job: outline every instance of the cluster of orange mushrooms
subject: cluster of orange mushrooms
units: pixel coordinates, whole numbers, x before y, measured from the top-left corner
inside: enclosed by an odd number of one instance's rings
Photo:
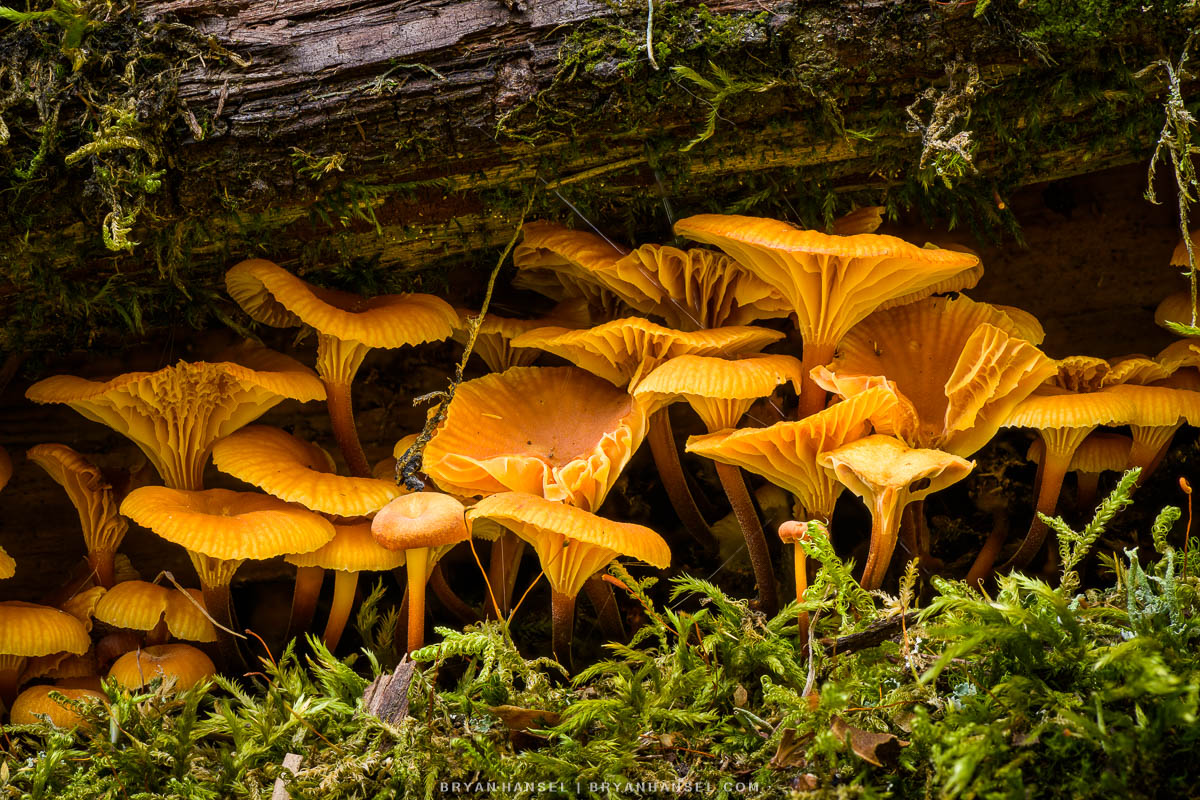
[[[697,215],[676,223],[678,235],[717,249],[644,245],[630,252],[597,235],[543,222],[528,223],[514,255],[518,284],[558,301],[548,316],[536,321],[474,316],[428,294],[363,297],[310,285],[266,259],[241,262],[225,276],[229,293],[258,324],[316,332],[316,370],[259,345],[244,343],[211,362],[187,363],[101,381],[59,375],[34,384],[26,395],[36,403],[61,403],[133,440],[159,475],[111,476],[63,444],[39,445],[27,455],[63,486],[78,510],[88,550],[88,570],[72,583],[61,608],[0,602],[0,696],[17,722],[48,712],[48,681],[65,694],[96,692],[101,668],[128,687],[170,674],[180,687],[240,663],[229,586],[244,560],[283,557],[297,568],[290,635],[309,629],[326,569],[336,574],[323,640],[336,648],[353,606],[358,572],[406,568],[407,649],[423,644],[426,583],[451,593],[437,563],[452,547],[487,539],[486,614],[503,620],[513,612],[516,576],[528,544],[551,588],[554,653],[569,660],[576,596],[585,591],[607,629],[620,632],[611,583],[598,578],[621,555],[663,569],[672,561],[668,541],[646,526],[606,519],[596,513],[644,438],[683,528],[704,548],[714,545],[712,528],[697,507],[670,422],[669,407],[684,399],[709,432],[688,438],[686,451],[711,459],[742,533],[764,613],[779,609],[775,569],[743,469],[791,494],[790,516],[777,533],[787,543],[827,528],[842,488],[862,498],[873,518],[861,584],[880,588],[898,544],[932,565],[923,499],[969,475],[972,456],[1004,426],[1037,430],[1037,511],[1053,513],[1067,471],[1077,470],[1082,495],[1100,471],[1156,467],[1178,427],[1200,422],[1200,345],[1181,339],[1154,357],[1052,359],[1039,350],[1043,329],[1029,313],[966,298],[983,273],[978,257],[962,248],[921,247],[876,233],[881,209],[867,207],[839,220],[830,234],[745,216]],[[491,374],[461,383],[431,438],[403,437],[390,460],[371,466],[359,442],[350,391],[368,351],[470,336]],[[117,551],[130,521],[186,549],[197,572],[199,591],[127,579]],[[347,475],[324,448],[277,428],[249,424],[285,398],[325,401]],[[1048,529],[1037,518],[1003,568],[1027,568],[1042,549]],[[989,577],[1006,543],[993,535],[966,576],[975,585]],[[396,476],[396,462],[416,447],[424,489],[412,492]],[[245,492],[203,487],[210,457],[216,469],[248,485]],[[1163,301],[1158,321],[1191,319],[1187,296]],[[808,564],[795,546],[797,597],[804,597]],[[531,366],[545,352],[574,366]],[[0,579],[13,575],[13,561],[0,550]],[[105,635],[93,644],[90,628],[98,620]],[[210,643],[205,651],[170,639]]]

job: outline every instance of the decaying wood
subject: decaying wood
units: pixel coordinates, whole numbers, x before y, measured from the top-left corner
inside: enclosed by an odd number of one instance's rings
[[[407,716],[409,705],[408,692],[415,669],[415,663],[406,656],[390,675],[381,675],[368,686],[363,697],[365,711],[391,724],[397,724]]]
[[[287,790],[286,785],[282,776],[276,778],[270,800],[290,800],[290,794]],[[293,753],[287,753],[284,758],[282,764],[282,769],[294,773],[298,770],[302,763],[303,759],[301,755]]]

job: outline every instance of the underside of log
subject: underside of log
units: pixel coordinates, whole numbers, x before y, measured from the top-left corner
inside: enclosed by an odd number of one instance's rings
[[[320,282],[366,292],[441,287],[449,264],[486,270],[513,232],[530,193],[536,193],[531,216],[592,221],[621,242],[668,241],[671,219],[704,210],[773,215],[812,227],[864,202],[995,232],[1016,228],[1005,198],[1021,186],[1145,160],[1159,138],[1167,59],[1179,59],[1191,19],[1180,2],[868,0],[864,2],[717,0],[706,5],[682,0],[292,0],[145,0],[135,6],[88,0],[77,16],[35,17],[0,28],[0,313],[0,348],[10,355],[93,345],[119,350],[130,333],[170,324],[246,323],[221,289],[223,271],[242,257],[267,256]]]

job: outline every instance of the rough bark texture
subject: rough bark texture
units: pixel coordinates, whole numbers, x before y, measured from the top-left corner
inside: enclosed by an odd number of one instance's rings
[[[11,202],[0,214],[0,234],[11,244],[0,258],[0,307],[8,323],[0,348],[61,348],[170,322],[241,324],[219,288],[221,271],[243,256],[261,254],[349,288],[435,287],[445,272],[403,275],[433,265],[490,263],[487,250],[511,235],[525,192],[540,191],[535,215],[567,218],[569,201],[619,239],[668,237],[670,216],[719,209],[775,214],[812,226],[853,202],[881,202],[996,230],[1014,223],[1003,201],[1018,186],[1146,158],[1161,124],[1162,70],[1142,70],[1179,49],[1186,26],[1177,4],[994,4],[977,20],[970,3],[887,0],[848,3],[735,0],[654,2],[654,69],[646,55],[646,2],[451,0],[149,1],[130,12],[97,11],[80,48],[67,48],[53,22],[0,29],[0,91],[0,116],[10,134],[1,149]],[[689,149],[712,113],[712,135]],[[16,74],[41,76],[17,91]]]

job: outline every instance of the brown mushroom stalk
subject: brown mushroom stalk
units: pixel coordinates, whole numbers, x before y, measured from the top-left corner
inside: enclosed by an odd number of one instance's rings
[[[735,466],[715,460],[716,472],[742,529],[759,593],[759,609],[770,617],[777,613],[779,606],[777,584],[765,536],[756,510],[740,470]]]
[[[512,532],[506,530],[492,544],[492,551],[489,563],[488,577],[496,605],[492,605],[492,598],[489,598],[489,613],[494,614],[496,619],[506,620],[512,609],[511,604],[521,558],[526,548],[526,543]]]
[[[347,467],[352,476],[363,478],[372,476],[370,465],[362,448],[354,419],[351,383],[336,381],[324,377],[327,398],[327,406],[334,438],[346,461]],[[325,349],[326,339],[322,338],[318,351]],[[320,365],[322,356],[319,351],[318,364]],[[356,371],[358,365],[354,365],[352,372]],[[363,348],[363,356],[367,351]]]
[[[572,645],[574,629],[576,596],[553,588],[551,592],[552,649],[555,659],[567,666],[572,665]]]
[[[584,590],[596,613],[598,623],[606,638],[611,641],[626,641],[626,634],[624,625],[612,586],[601,578],[600,574],[593,574],[584,582]]]
[[[318,566],[297,567],[287,638],[289,640],[302,636],[310,628],[316,609],[320,592],[324,579],[325,570]]]
[[[667,409],[663,408],[651,414],[647,437],[661,483],[676,514],[693,540],[704,549],[712,549],[715,541],[708,524],[698,507],[684,474]]]

